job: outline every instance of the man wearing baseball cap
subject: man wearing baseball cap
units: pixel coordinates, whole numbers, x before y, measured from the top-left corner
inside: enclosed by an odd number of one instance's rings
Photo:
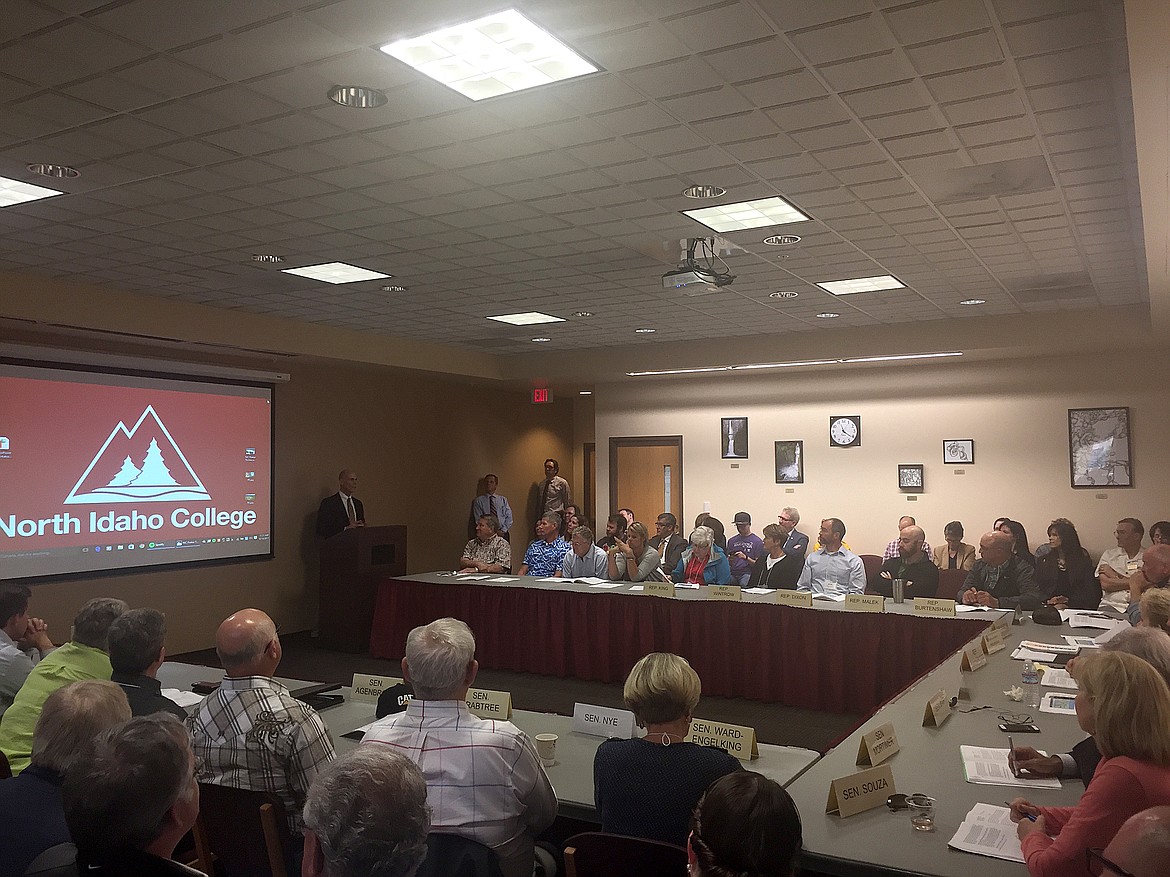
[[[751,516],[746,512],[740,511],[733,518],[738,533],[727,541],[727,555],[729,560],[733,584],[746,587],[757,557],[764,552],[763,541],[751,532]]]

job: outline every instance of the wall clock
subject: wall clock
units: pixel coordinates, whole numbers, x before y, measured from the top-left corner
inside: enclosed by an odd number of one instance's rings
[[[844,448],[861,446],[861,416],[831,416],[829,422],[829,430],[830,446]]]

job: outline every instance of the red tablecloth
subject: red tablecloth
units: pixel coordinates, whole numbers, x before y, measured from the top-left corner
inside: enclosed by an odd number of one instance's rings
[[[825,711],[869,714],[978,634],[988,623],[981,619],[931,619],[908,615],[798,609],[771,604],[633,597],[604,593],[463,583],[433,583],[391,578],[380,583],[370,640],[370,654],[382,658],[400,658],[410,629],[448,615],[468,622],[477,638],[476,657],[482,667],[621,684],[637,659],[652,651],[670,651],[686,657],[701,677],[705,694],[743,698]]]

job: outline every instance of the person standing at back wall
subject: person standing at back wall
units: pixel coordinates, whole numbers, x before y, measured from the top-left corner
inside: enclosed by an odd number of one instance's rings
[[[507,498],[497,493],[498,479],[496,475],[488,473],[484,478],[485,493],[476,497],[472,505],[471,513],[474,520],[478,521],[481,516],[488,515],[495,516],[499,523],[499,529],[498,534],[506,540],[510,540],[509,533],[513,524],[513,512]]]
[[[316,532],[320,538],[330,538],[352,528],[365,526],[364,505],[355,495],[358,483],[358,477],[355,471],[350,469],[344,469],[338,474],[339,491],[322,500],[319,507],[316,525]]]

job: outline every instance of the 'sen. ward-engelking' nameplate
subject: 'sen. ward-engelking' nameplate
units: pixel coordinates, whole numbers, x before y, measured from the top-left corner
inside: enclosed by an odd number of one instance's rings
[[[643,585],[643,594],[653,596],[660,597],[675,598],[674,582],[659,582],[646,580]]]
[[[852,594],[847,594],[844,603],[845,609],[853,611],[874,612],[880,613],[884,612],[885,598],[880,595]]]
[[[774,602],[780,604],[800,608],[806,608],[811,609],[813,606],[813,596],[811,592],[803,592],[785,589],[781,589],[774,592],[773,597]]]
[[[987,655],[984,651],[982,643],[982,638],[976,642],[968,644],[964,649],[960,667],[964,671],[975,671],[980,669],[987,664]]]
[[[742,761],[748,761],[759,756],[758,748],[754,728],[728,724],[697,718],[693,718],[687,740],[693,743],[721,748]]]
[[[860,766],[865,765],[877,766],[900,750],[899,744],[892,723],[886,723],[861,736],[856,764]]]
[[[826,810],[827,813],[835,813],[844,818],[884,805],[888,797],[896,791],[891,769],[888,764],[875,767],[847,776],[835,779],[831,782]]]
[[[924,712],[923,727],[939,727],[951,714],[950,698],[945,689],[941,689],[932,696],[926,705]]]
[[[382,692],[396,685],[404,683],[402,678],[354,673],[353,678],[353,700],[367,702],[377,702]]]
[[[942,598],[914,597],[913,615],[939,617],[952,617],[956,615],[956,601]]]
[[[574,707],[572,730],[579,733],[610,738],[630,739],[634,736],[635,719],[633,713],[624,709],[604,707],[577,702]]]
[[[469,709],[475,714],[483,718],[490,718],[508,720],[512,717],[511,697],[509,692],[473,688],[468,691],[466,703]]]
[[[741,587],[734,585],[710,585],[705,590],[706,599],[711,600],[720,600],[741,601]]]

